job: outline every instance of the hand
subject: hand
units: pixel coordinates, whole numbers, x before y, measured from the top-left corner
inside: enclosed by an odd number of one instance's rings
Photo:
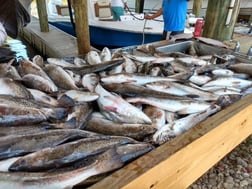
[[[148,20],[154,19],[153,18],[153,16],[152,15],[148,15],[148,14],[143,17]]]

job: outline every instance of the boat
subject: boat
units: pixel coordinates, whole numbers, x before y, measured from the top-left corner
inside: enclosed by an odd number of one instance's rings
[[[109,5],[110,0],[88,0],[88,14],[90,37],[90,41],[92,46],[97,47],[101,46],[106,46],[112,48],[118,48],[127,46],[131,46],[144,44],[162,40],[163,25],[162,16],[156,20],[144,20],[144,13],[136,13],[128,9],[122,17],[120,21],[113,21],[112,16]],[[63,15],[58,14],[56,15],[49,12],[48,15],[48,20],[50,24],[70,34],[71,35],[76,36],[73,23],[72,24],[69,17],[66,13],[66,9]],[[66,5],[61,7],[67,9]]]

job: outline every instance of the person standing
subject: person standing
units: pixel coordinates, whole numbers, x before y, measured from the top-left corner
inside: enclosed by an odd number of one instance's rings
[[[126,6],[127,0],[111,0],[111,9],[114,21],[115,20],[119,20],[120,22],[120,16],[124,15],[124,9]]]
[[[170,33],[170,37],[171,37],[178,34],[184,33],[184,30],[186,23],[187,5],[189,0],[163,0],[162,5],[162,6],[155,14],[151,15],[145,15],[145,19],[153,19],[159,16],[163,15],[164,24],[163,37],[164,40],[167,39],[167,32],[172,32]]]

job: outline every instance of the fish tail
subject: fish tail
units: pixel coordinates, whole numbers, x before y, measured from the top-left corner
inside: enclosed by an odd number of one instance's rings
[[[64,94],[64,95],[61,96],[58,100],[59,105],[62,107],[71,107],[75,106],[75,104],[74,100],[70,97]]]

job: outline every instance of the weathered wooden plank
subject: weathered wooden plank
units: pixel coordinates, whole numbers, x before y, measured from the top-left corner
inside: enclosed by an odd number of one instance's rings
[[[134,161],[91,187],[92,189],[105,188],[123,188],[128,189],[143,188],[174,188],[178,189],[182,188],[186,188],[215,164],[228,153],[250,135],[252,134],[252,94],[231,105],[225,109],[207,119],[188,131],[172,140],[162,145],[156,149]]]
[[[39,17],[40,27],[41,32],[47,32],[49,31],[48,18],[46,8],[46,4],[45,0],[36,0],[38,13]]]
[[[73,5],[75,13],[75,27],[77,39],[78,47],[78,53],[79,55],[83,55],[87,53],[91,50],[90,41],[89,31],[88,16],[87,11],[88,9],[86,0],[74,0],[73,3]]]

